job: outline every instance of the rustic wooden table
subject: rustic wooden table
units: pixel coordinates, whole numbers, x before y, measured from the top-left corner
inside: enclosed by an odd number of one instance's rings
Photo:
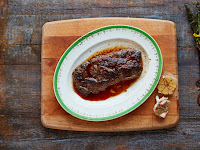
[[[10,0],[1,0],[0,3],[0,149],[70,149],[74,150],[78,149],[95,150],[110,149],[171,149],[200,149],[200,108],[197,103],[197,99],[199,92],[194,82],[199,79],[199,63],[198,54],[194,46],[194,41],[192,34],[186,15],[184,4],[189,4],[189,7],[194,8],[194,2],[190,0],[177,0],[173,1],[165,0],[152,0],[148,1],[144,0],[139,1],[113,0],[79,0],[63,1],[57,2],[53,0],[46,1],[40,0],[35,1],[23,0],[18,1]],[[93,18],[96,17],[129,17],[150,18],[170,20],[176,23],[177,31],[178,64],[179,78],[179,90],[180,120],[177,126],[173,128],[152,131],[103,133],[63,131],[44,128],[41,123],[40,118],[41,78],[41,37],[42,25],[48,21],[61,20],[80,18]]]

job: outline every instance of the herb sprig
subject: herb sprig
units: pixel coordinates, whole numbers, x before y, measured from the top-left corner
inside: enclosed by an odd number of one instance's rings
[[[194,14],[193,15],[190,9],[186,4],[185,6],[186,10],[189,22],[190,22],[190,26],[193,32],[193,36],[195,37],[196,47],[198,49],[199,59],[199,63],[200,61],[200,5],[198,1],[196,4],[197,12]],[[196,84],[200,91],[200,78],[196,83]],[[200,107],[200,93],[197,100],[197,101]]]
[[[188,18],[188,19],[190,23],[191,28],[193,32],[193,37],[194,35],[196,43],[196,47],[200,52],[200,5],[198,1],[196,4],[197,12],[194,14],[193,15],[189,7],[186,5],[185,6]]]

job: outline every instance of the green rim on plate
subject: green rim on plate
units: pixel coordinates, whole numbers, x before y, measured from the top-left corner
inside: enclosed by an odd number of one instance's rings
[[[80,119],[91,121],[104,121],[114,119],[122,116],[130,112],[140,106],[152,93],[156,87],[160,78],[162,71],[162,66],[163,62],[162,61],[162,57],[160,49],[158,45],[154,39],[148,34],[142,30],[131,26],[123,25],[113,25],[109,26],[106,26],[95,30],[88,33],[81,37],[72,44],[64,53],[58,63],[55,71],[53,83],[54,92],[57,99],[59,103],[65,111],[66,111],[72,115]],[[105,30],[112,29],[114,28],[124,28],[137,31],[145,36],[152,42],[155,47],[157,51],[159,62],[159,66],[157,75],[155,80],[152,86],[146,95],[138,102],[133,106],[126,110],[117,114],[105,117],[97,118],[83,116],[76,113],[69,109],[63,102],[60,96],[58,91],[57,82],[59,70],[65,58],[72,49],[82,41],[92,35]]]

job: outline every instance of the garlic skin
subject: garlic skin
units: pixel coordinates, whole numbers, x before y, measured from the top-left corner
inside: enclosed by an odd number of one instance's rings
[[[165,118],[167,116],[169,107],[171,102],[171,101],[168,100],[168,98],[163,96],[164,97],[160,98],[157,96],[156,97],[156,104],[154,106],[153,110],[156,116],[159,116],[161,118]]]

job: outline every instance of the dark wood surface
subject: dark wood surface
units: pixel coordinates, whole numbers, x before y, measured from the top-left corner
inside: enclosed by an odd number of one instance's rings
[[[173,1],[165,0],[144,0],[140,1],[110,0],[98,0],[94,1],[90,0],[80,0],[62,1],[58,2],[51,0],[34,0],[30,1],[26,0],[0,0],[0,149],[74,149],[98,150],[107,149],[111,150],[114,149],[122,150],[120,149],[200,149],[200,108],[197,103],[197,99],[199,92],[194,82],[199,79],[199,64],[198,53],[195,49],[192,33],[187,20],[184,4],[189,4],[189,7],[194,8],[194,2],[190,0],[177,0]],[[43,127],[40,120],[41,76],[41,36],[42,26],[45,22],[57,20],[62,20],[80,18],[93,18],[95,17],[129,17],[152,18],[170,20],[176,23],[177,31],[178,64],[179,78],[179,93],[180,121],[176,127],[168,129],[150,131],[105,133],[64,131],[49,129]]]

